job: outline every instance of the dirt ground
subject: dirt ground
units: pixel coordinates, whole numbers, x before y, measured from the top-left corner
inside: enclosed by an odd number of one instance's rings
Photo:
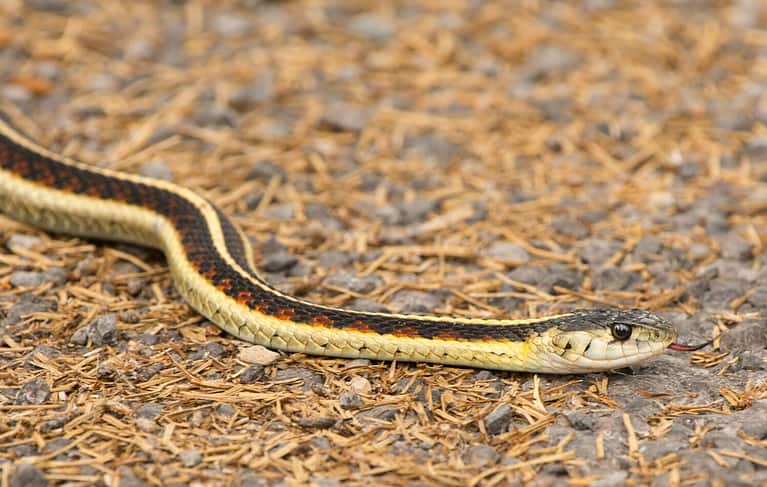
[[[297,354],[272,355],[225,335],[190,309],[175,292],[162,255],[144,248],[51,235],[2,217],[0,228],[0,486],[95,485],[130,487],[150,485],[315,486],[368,485],[595,485],[767,485],[767,225],[767,8],[761,0],[647,2],[468,1],[368,2],[362,0],[98,2],[0,0],[0,109],[47,147],[92,164],[172,180],[216,202],[252,239],[261,269],[277,287],[316,302],[366,309],[483,317],[527,317],[584,307],[611,305],[651,309],[674,321],[686,343],[716,338],[715,347],[692,354],[669,352],[649,363],[609,373],[577,376],[540,376],[420,364],[316,358]]]

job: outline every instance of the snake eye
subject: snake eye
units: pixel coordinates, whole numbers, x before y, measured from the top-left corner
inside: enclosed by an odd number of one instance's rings
[[[632,328],[630,325],[623,323],[616,323],[611,326],[611,331],[613,336],[616,340],[623,341],[629,339],[632,333]]]

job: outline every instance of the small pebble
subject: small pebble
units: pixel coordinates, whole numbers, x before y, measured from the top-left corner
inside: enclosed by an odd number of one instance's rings
[[[343,391],[339,396],[339,403],[342,409],[354,409],[362,406],[363,402],[362,398],[356,392],[350,391]]]
[[[17,271],[10,275],[10,284],[17,288],[35,288],[41,285],[45,282],[45,275],[43,272],[31,271]]]
[[[265,377],[265,372],[263,366],[259,365],[251,365],[242,371],[239,376],[240,382],[244,384],[252,384],[260,381]]]
[[[500,458],[499,454],[492,446],[481,444],[471,446],[465,453],[463,457],[464,463],[479,467],[484,467],[488,465],[497,463]]]
[[[264,71],[259,74],[254,82],[235,91],[229,99],[229,105],[240,111],[245,111],[250,109],[269,100],[273,97],[275,90],[275,73],[272,71]]]
[[[767,320],[763,319],[757,320],[745,321],[730,329],[720,338],[720,346],[723,351],[757,351],[767,349]]]
[[[264,210],[264,214],[267,218],[280,221],[287,221],[291,220],[295,218],[295,208],[294,203],[286,203],[274,204],[268,207]]]
[[[531,51],[528,55],[528,59],[526,68],[526,72],[531,79],[535,79],[550,75],[567,72],[577,67],[581,61],[581,56],[575,51],[567,49],[554,45],[543,45]]]
[[[637,284],[641,280],[641,276],[636,272],[628,271],[615,267],[607,267],[597,271],[593,277],[593,285],[596,290],[612,290],[617,291],[629,289]]]
[[[119,487],[150,487],[150,485],[137,477],[131,468],[127,466],[120,466],[118,470],[119,479],[118,484]]]
[[[6,243],[6,247],[12,251],[16,247],[25,249],[29,249],[41,245],[44,241],[39,237],[32,235],[13,233]]]
[[[393,36],[395,28],[391,20],[377,15],[367,14],[361,14],[352,18],[348,25],[349,31],[356,35],[372,41],[384,41],[388,40]]]
[[[721,237],[719,241],[721,254],[722,258],[744,261],[752,258],[752,243],[745,238],[735,233],[727,233]]]
[[[369,108],[355,104],[343,103],[337,103],[327,107],[325,113],[322,115],[321,122],[331,130],[342,132],[359,132],[365,128],[373,115],[373,111]]]
[[[173,179],[173,174],[169,166],[165,160],[156,159],[143,164],[140,169],[140,173],[145,176],[157,179],[166,180],[168,181]]]
[[[219,415],[226,417],[231,417],[236,414],[236,411],[234,407],[228,404],[222,404],[216,408],[216,413]]]
[[[160,403],[149,402],[144,404],[137,409],[135,413],[137,417],[150,419],[154,419],[160,416],[164,407],[164,405]]]
[[[438,133],[426,133],[405,137],[404,147],[405,156],[424,160],[430,162],[434,162],[443,165],[452,161],[460,150],[460,146],[450,141],[442,135]]]
[[[576,239],[583,239],[589,235],[589,231],[586,225],[582,222],[573,218],[562,216],[553,218],[552,226],[559,234]]]
[[[19,463],[16,468],[10,479],[9,487],[47,487],[49,484],[42,471],[35,465],[23,463]]]
[[[392,298],[389,303],[393,308],[405,313],[431,313],[436,309],[442,306],[444,301],[435,294],[414,290],[403,290],[396,293]]]
[[[350,387],[355,393],[362,394],[368,394],[372,391],[372,386],[369,380],[363,377],[359,376],[353,376],[350,382]]]
[[[202,454],[197,450],[192,449],[182,451],[179,455],[179,459],[184,466],[188,468],[196,467],[198,465],[202,462]]]
[[[277,273],[278,272],[283,272],[293,267],[298,263],[298,259],[293,255],[284,251],[273,253],[266,255],[263,261],[261,262],[260,267],[267,272]]]
[[[16,396],[14,404],[21,405],[39,405],[47,402],[51,394],[50,388],[45,380],[35,379],[21,386]]]
[[[485,428],[489,434],[496,435],[506,431],[513,417],[510,405],[504,402],[485,417]]]
[[[374,274],[362,276],[355,274],[345,270],[339,270],[332,273],[325,278],[323,282],[327,285],[342,289],[347,289],[355,293],[362,294],[367,294],[379,287],[384,283],[382,278]]]
[[[509,242],[495,242],[483,251],[482,255],[504,261],[522,264],[529,262],[530,257],[526,249],[521,245]]]
[[[85,345],[90,341],[94,346],[108,345],[112,345],[116,342],[117,336],[117,317],[113,312],[105,315],[100,316],[90,323],[85,326],[80,328],[73,333],[70,339],[70,342],[77,345]]]
[[[239,352],[237,357],[242,361],[251,364],[256,364],[262,366],[266,366],[270,365],[279,359],[280,354],[260,345],[253,345],[241,349]]]

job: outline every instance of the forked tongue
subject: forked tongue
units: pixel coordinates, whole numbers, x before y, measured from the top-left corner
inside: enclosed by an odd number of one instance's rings
[[[711,344],[713,340],[710,340],[698,345],[687,345],[675,343],[671,343],[668,348],[672,350],[684,352],[691,352],[699,350]]]

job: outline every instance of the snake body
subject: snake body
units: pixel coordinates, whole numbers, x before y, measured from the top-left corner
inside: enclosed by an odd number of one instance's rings
[[[233,336],[274,349],[326,356],[440,363],[494,369],[549,373],[579,373],[611,369],[635,364],[665,351],[676,339],[675,327],[656,314],[642,310],[594,309],[523,320],[490,320],[353,311],[314,304],[286,294],[272,287],[257,273],[248,240],[218,208],[190,190],[165,181],[93,167],[55,154],[24,136],[4,116],[0,118],[0,211],[13,218],[55,232],[127,242],[158,248],[164,252],[178,291],[193,308]]]

